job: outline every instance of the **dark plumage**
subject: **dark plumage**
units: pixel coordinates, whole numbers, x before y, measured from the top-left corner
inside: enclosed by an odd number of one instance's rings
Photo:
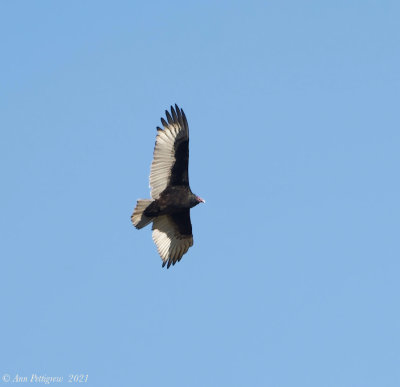
[[[164,267],[166,263],[168,268],[178,262],[193,244],[192,227],[190,219],[190,209],[204,200],[192,193],[189,184],[188,170],[189,152],[189,130],[186,117],[182,109],[175,105],[175,110],[171,105],[171,114],[166,110],[167,121],[161,117],[161,122],[164,129],[157,127],[157,135],[150,175],[150,185],[152,199],[144,199],[138,200],[136,207],[131,217],[133,223],[138,230],[153,221],[153,238],[163,262]]]

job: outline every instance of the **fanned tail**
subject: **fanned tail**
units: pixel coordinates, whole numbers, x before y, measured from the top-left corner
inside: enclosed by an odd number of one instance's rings
[[[154,201],[150,199],[141,199],[137,201],[137,204],[131,217],[131,220],[134,226],[138,229],[140,229],[144,227],[150,223],[154,218],[144,215],[144,212],[149,205]]]

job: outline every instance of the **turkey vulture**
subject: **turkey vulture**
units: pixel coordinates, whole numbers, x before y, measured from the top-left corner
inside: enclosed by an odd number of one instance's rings
[[[150,174],[151,199],[139,199],[131,218],[133,225],[139,230],[153,221],[152,236],[163,262],[163,268],[167,263],[167,268],[179,261],[193,244],[192,227],[190,217],[190,209],[200,203],[206,201],[191,192],[189,184],[188,170],[189,150],[189,131],[187,119],[182,109],[175,105],[175,110],[171,105],[171,114],[167,111],[165,112],[167,120],[161,118],[163,129],[157,126],[157,134]]]

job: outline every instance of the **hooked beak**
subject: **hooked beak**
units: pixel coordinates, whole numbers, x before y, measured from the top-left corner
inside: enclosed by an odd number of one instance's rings
[[[201,198],[198,196],[197,195],[197,200],[200,202],[205,203],[205,200]]]

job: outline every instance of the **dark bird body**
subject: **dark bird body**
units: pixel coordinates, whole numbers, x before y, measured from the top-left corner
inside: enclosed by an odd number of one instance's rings
[[[139,229],[153,221],[153,239],[156,244],[164,265],[170,266],[180,260],[187,251],[193,244],[192,228],[189,210],[204,200],[192,193],[189,184],[188,170],[189,150],[189,135],[188,124],[184,112],[175,105],[175,109],[171,107],[171,115],[166,111],[167,123],[163,118],[161,119],[164,129],[157,127],[157,136],[150,176],[150,183],[152,199],[139,200],[131,218],[134,225]]]

